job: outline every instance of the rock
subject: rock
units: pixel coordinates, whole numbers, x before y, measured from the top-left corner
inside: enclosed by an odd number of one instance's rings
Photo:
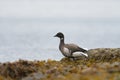
[[[90,75],[95,74],[98,72],[96,68],[87,68],[81,71],[83,72],[80,73],[85,74],[92,74]]]
[[[42,72],[37,72],[37,73],[30,74],[30,75],[22,79],[23,80],[40,80],[40,79],[45,77],[46,76],[41,73]]]

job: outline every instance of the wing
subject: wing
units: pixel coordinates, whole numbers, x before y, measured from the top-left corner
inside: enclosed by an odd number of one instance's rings
[[[81,48],[75,44],[65,44],[65,48],[66,47],[71,50],[71,53],[78,51],[83,52],[87,52],[87,50],[86,50],[82,48]]]

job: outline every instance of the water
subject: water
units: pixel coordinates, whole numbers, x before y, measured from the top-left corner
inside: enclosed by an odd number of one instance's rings
[[[36,19],[30,18],[32,19],[13,18],[1,18],[0,21],[0,62],[13,61],[20,59],[31,60],[46,60],[48,59],[59,60],[63,57],[61,53],[60,53],[58,49],[59,41],[59,40],[60,39],[52,37],[58,32],[63,32],[65,35],[65,41],[68,43],[72,42],[73,43],[77,44],[82,47],[85,48],[89,49],[96,48],[105,48],[103,47],[111,48],[115,48],[120,47],[120,30],[120,23],[119,19],[110,19],[112,20],[98,19],[89,20],[87,19]]]

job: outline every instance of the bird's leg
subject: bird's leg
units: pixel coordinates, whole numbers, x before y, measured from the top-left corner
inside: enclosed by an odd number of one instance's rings
[[[75,58],[71,57],[68,58],[70,59],[68,60],[75,61]]]
[[[71,58],[73,54],[72,53],[70,49],[69,51]]]
[[[72,62],[73,61],[74,61],[78,60],[74,57],[71,57]]]
[[[74,60],[72,61],[76,61],[76,58],[75,57],[71,58]]]
[[[72,57],[70,57],[72,61],[76,61],[76,58],[71,56],[73,56],[73,54],[71,50],[69,50],[70,56]]]

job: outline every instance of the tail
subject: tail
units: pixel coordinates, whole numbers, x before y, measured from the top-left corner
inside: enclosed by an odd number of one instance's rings
[[[81,52],[86,53],[87,53],[88,50],[81,48],[79,48]]]
[[[81,52],[81,54],[85,56],[86,57],[88,57],[88,53],[87,55],[88,50],[81,48],[79,48]]]
[[[83,52],[77,51],[79,52],[76,52],[72,53],[73,58],[74,57],[78,57],[83,56],[88,57],[88,54]]]
[[[86,53],[80,53],[82,54],[87,57],[88,57],[88,54]]]

